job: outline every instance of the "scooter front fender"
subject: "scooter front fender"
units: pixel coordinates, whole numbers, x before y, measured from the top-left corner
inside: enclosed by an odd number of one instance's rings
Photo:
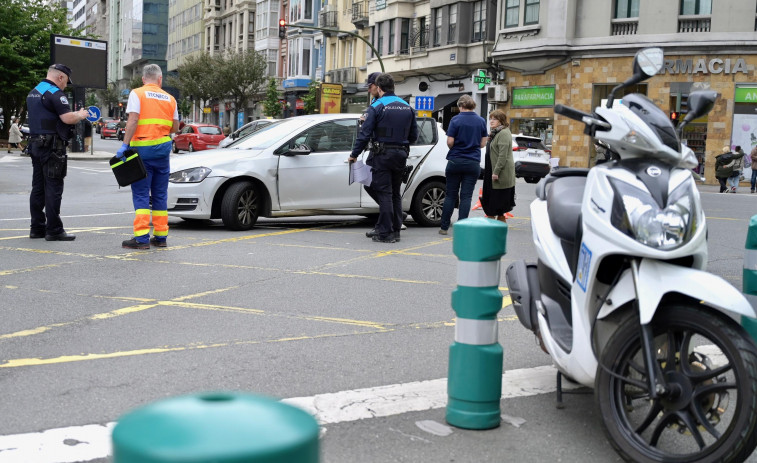
[[[611,304],[605,304],[597,317],[604,318],[618,308],[635,298],[638,299],[640,320],[642,324],[650,323],[662,299],[666,294],[675,293],[685,295],[723,312],[730,316],[741,315],[756,318],[757,313],[742,293],[725,280],[708,272],[674,265],[654,259],[642,259],[637,275],[638,291],[634,288],[632,270],[626,271],[608,296]]]

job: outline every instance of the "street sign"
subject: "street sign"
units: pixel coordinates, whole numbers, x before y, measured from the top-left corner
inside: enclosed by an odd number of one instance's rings
[[[434,111],[435,97],[431,96],[415,96],[415,109],[419,111]]]
[[[100,119],[101,115],[101,112],[99,108],[95,106],[91,106],[86,109],[88,109],[88,113],[87,120],[91,122],[95,122]]]
[[[428,118],[432,117],[432,113],[431,111],[423,110],[418,110],[417,113],[417,117],[428,117]]]
[[[479,69],[472,75],[472,80],[475,85],[477,85],[478,90],[483,90],[486,85],[490,84],[492,80],[488,75],[486,71],[487,70]]]
[[[319,109],[321,114],[332,114],[341,112],[342,92],[343,92],[342,85],[343,84],[323,83],[320,86],[320,105]]]

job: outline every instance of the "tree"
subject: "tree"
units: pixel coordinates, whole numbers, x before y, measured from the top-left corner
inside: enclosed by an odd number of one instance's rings
[[[102,89],[98,91],[98,95],[103,103],[105,107],[101,108],[104,116],[106,112],[106,108],[110,112],[113,108],[117,107],[120,100],[120,93],[117,82],[112,81],[107,84],[106,89]]]
[[[187,98],[183,98],[177,101],[177,110],[179,114],[182,118],[186,118],[190,113],[192,109],[191,103]]]
[[[28,93],[43,79],[49,66],[50,54],[50,35],[55,34],[74,36],[82,32],[69,28],[66,16],[66,9],[57,2],[47,4],[40,0],[2,0],[0,4],[0,64],[0,105],[3,109],[4,129],[0,136],[7,138],[10,119],[13,115],[22,115]]]
[[[201,106],[213,98],[220,98],[213,70],[216,63],[215,59],[207,53],[201,53],[201,54],[189,56],[184,63],[178,66],[177,71],[178,77],[168,77],[167,84],[177,88],[183,98],[191,98],[195,100],[199,100]]]
[[[317,100],[320,82],[315,81],[311,81],[308,85],[308,93],[305,95],[303,97],[304,108],[305,114],[312,114],[317,112]]]
[[[264,114],[268,117],[280,117],[282,109],[282,106],[279,100],[279,96],[278,92],[276,88],[276,82],[275,78],[270,78],[267,88],[264,103]]]
[[[98,99],[95,93],[90,92],[86,94],[86,104],[88,107],[91,106],[97,106],[98,104]]]
[[[265,81],[265,75],[267,68],[267,63],[264,55],[254,51],[246,51],[240,52],[230,51],[223,55],[214,55],[216,63],[214,73],[218,88],[221,93],[220,97],[231,100],[237,113],[244,110],[262,91]]]

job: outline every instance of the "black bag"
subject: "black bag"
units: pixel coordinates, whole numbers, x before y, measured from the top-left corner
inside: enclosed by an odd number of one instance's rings
[[[116,156],[112,157],[109,162],[119,186],[127,186],[135,182],[146,178],[147,174],[142,160],[136,151],[132,150],[125,150],[123,159]]]

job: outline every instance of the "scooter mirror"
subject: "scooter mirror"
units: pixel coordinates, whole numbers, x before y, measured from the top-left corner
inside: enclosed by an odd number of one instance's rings
[[[634,60],[634,75],[640,75],[642,81],[659,73],[663,66],[664,56],[662,49],[654,47],[656,48],[648,48],[638,51]]]
[[[689,110],[684,120],[685,124],[704,115],[711,111],[715,102],[719,96],[717,92],[710,90],[701,90],[690,93],[688,97],[688,104]]]

